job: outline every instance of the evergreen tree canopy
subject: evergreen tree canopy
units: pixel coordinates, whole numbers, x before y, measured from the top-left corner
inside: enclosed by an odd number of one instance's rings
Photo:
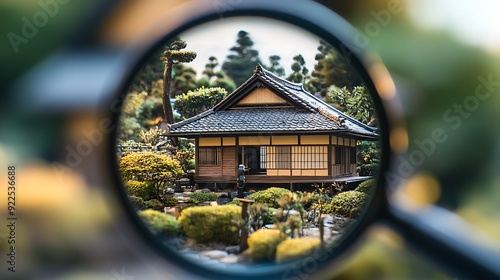
[[[240,85],[248,79],[252,74],[257,64],[261,64],[258,51],[252,48],[254,43],[250,37],[248,32],[242,30],[237,33],[236,47],[235,45],[229,50],[235,54],[228,55],[225,61],[222,66],[222,70],[233,80],[236,86]]]
[[[297,54],[293,59],[294,61],[291,66],[292,72],[287,79],[289,81],[297,83],[305,83],[309,72],[305,65],[306,64],[305,60],[301,54]]]
[[[213,107],[227,96],[228,92],[224,88],[216,87],[210,88],[201,88],[194,91],[190,91],[181,95],[176,97],[176,101],[173,107],[180,113],[183,118],[189,118],[193,116],[197,115]]]
[[[280,77],[284,77],[285,75],[285,70],[283,66],[282,66],[280,62],[281,58],[279,55],[273,55],[269,57],[270,65],[271,66],[266,69]]]
[[[198,87],[220,87],[225,89],[229,92],[232,92],[236,87],[236,86],[233,80],[227,76],[223,70],[217,71],[216,69],[219,64],[217,58],[213,56],[211,56],[208,63],[205,65],[205,69],[203,72],[204,77],[203,77],[197,82]]]

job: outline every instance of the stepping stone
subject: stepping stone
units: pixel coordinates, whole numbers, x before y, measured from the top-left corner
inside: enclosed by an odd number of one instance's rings
[[[209,251],[205,251],[200,253],[200,257],[201,256],[213,259],[217,259],[217,260],[228,256],[228,254],[226,251],[218,250],[213,250]]]

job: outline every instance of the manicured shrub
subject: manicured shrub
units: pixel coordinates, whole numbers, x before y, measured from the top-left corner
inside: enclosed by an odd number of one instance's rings
[[[178,235],[180,231],[180,225],[179,221],[177,221],[175,217],[166,214],[161,212],[150,209],[138,212],[139,217],[143,220],[149,229],[155,234],[161,234],[169,237],[173,237]]]
[[[146,208],[152,208],[159,207],[163,206],[162,202],[157,199],[153,199],[149,200],[145,202],[146,206]]]
[[[287,194],[291,193],[288,189],[275,187],[272,187],[265,190],[256,192],[248,196],[247,199],[254,200],[259,203],[265,203],[274,208],[278,208],[279,206],[277,202],[277,201],[283,194]]]
[[[193,239],[199,243],[204,243],[219,242],[227,244],[239,244],[239,230],[242,223],[241,212],[241,207],[234,205],[213,206],[202,206],[190,207],[183,210],[179,219],[182,228],[188,237]]]
[[[365,193],[357,191],[347,191],[338,194],[334,197],[330,203],[331,207],[326,213],[332,213],[338,215],[349,217],[354,217],[358,215],[362,212],[362,209],[366,202],[368,197],[369,196]]]
[[[216,201],[217,199],[217,195],[214,193],[204,193],[198,192],[200,193],[195,193],[190,196],[188,202],[195,203],[210,201]]]
[[[130,180],[125,182],[125,187],[128,194],[132,196],[136,196],[141,198],[145,201],[149,200],[155,197],[156,193],[154,186],[150,183],[145,181],[143,181]]]
[[[276,251],[276,262],[284,262],[292,260],[303,256],[310,253],[315,249],[320,246],[320,239],[311,237],[305,237],[301,238],[288,239],[282,242],[277,246]]]
[[[133,209],[136,211],[142,210],[146,208],[146,205],[143,199],[139,197],[135,196],[131,195],[133,196],[129,196],[129,200],[131,204]]]
[[[275,229],[261,229],[256,231],[250,235],[247,241],[249,248],[249,253],[251,258],[253,262],[275,261],[276,247],[286,238],[279,230]]]
[[[168,195],[166,196],[164,196],[164,205],[168,207],[170,207],[174,206],[178,204],[178,199],[172,196]]]
[[[225,204],[228,205],[236,205],[241,206],[242,204],[242,203],[239,199],[235,198],[233,200]]]
[[[380,163],[371,163],[367,164],[364,164],[357,167],[357,170],[360,176],[371,176],[375,175],[380,165],[378,164]]]
[[[375,182],[375,180],[373,179],[369,179],[359,184],[355,189],[355,191],[357,191],[369,194],[372,190],[374,186]]]

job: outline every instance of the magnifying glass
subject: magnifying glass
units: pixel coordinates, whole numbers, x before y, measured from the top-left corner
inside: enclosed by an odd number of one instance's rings
[[[383,65],[360,44],[355,30],[339,17],[316,4],[308,2],[287,3],[239,2],[199,8],[189,19],[155,31],[154,41],[142,54],[135,70],[131,72],[121,97],[121,112],[114,117],[118,127],[114,143],[119,190],[129,210],[130,218],[168,261],[210,278],[299,277],[304,270],[311,274],[330,265],[357,240],[363,231],[386,211],[384,173],[389,168],[391,156],[390,137],[391,126],[404,131],[403,123],[393,116],[390,124],[388,113],[393,113],[396,100],[395,87]],[[202,78],[197,77],[190,65],[197,65]],[[289,69],[281,64],[281,58],[292,64]],[[251,36],[257,38],[262,53],[258,49]],[[269,63],[261,58],[264,53],[269,56]],[[223,44],[233,40],[234,46]]]

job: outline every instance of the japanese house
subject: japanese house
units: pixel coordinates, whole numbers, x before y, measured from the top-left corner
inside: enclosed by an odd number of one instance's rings
[[[269,185],[280,183],[330,183],[343,178],[356,176],[356,140],[379,140],[375,128],[366,125],[348,116],[306,91],[301,84],[289,82],[264,69],[259,64],[250,78],[212,109],[193,117],[169,126],[168,136],[183,137],[195,139],[196,153],[195,159],[196,165],[195,181],[199,184],[236,184],[238,164],[244,164],[246,168],[246,184],[255,183]]]

